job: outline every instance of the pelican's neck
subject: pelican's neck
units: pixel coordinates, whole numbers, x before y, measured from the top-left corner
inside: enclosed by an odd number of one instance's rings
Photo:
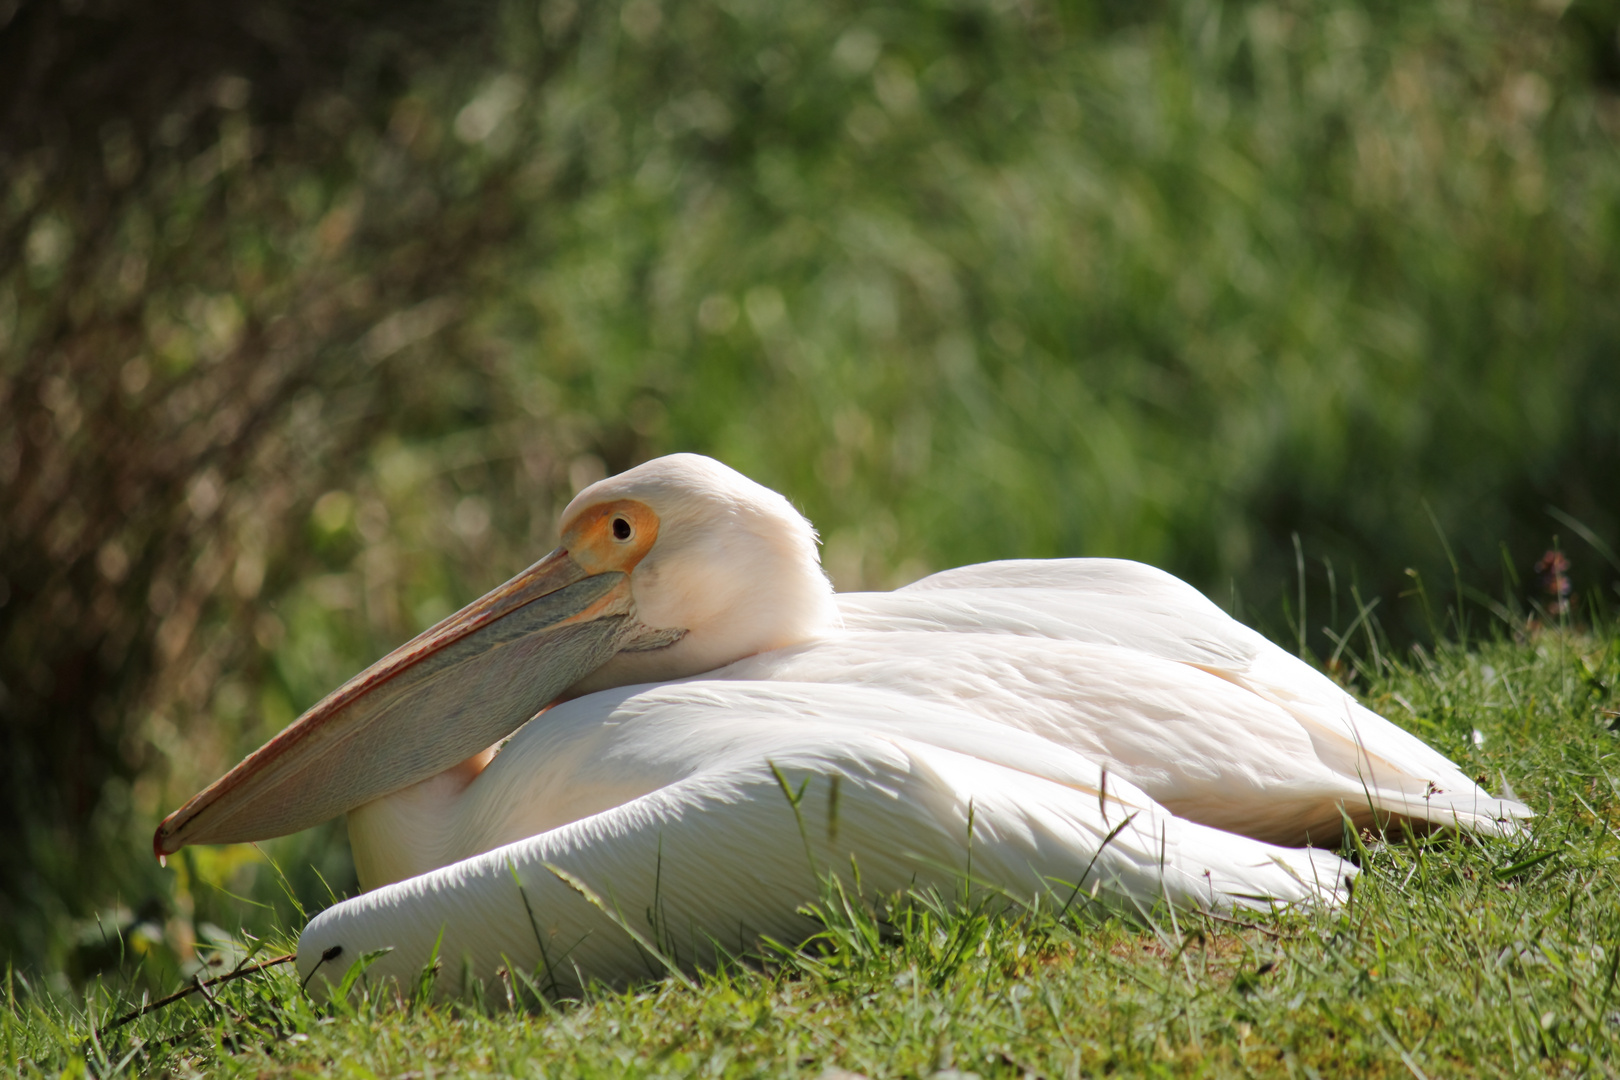
[[[455,810],[462,796],[493,758],[496,751],[493,746],[432,777],[348,811],[347,820],[350,845],[360,887],[366,891],[425,873],[456,860]]]
[[[785,498],[704,457],[674,454],[597,484],[575,499],[586,506],[612,499],[634,499],[649,505],[660,520],[656,541],[630,573],[636,619],[644,630],[683,632],[672,644],[642,651],[630,646],[569,689],[570,699],[611,687],[672,680],[711,671],[750,656],[815,640],[843,625],[830,583],[820,567],[814,528]],[[566,800],[553,806],[552,793],[534,790],[549,783],[532,776],[473,785],[493,755],[493,749],[425,781],[349,812],[351,847],[362,886],[368,889],[431,870],[481,849],[494,838],[509,842],[499,802],[529,799],[540,807],[524,820],[560,823],[581,810]]]
[[[678,628],[687,631],[676,643],[650,651],[623,651],[569,690],[570,698],[613,687],[681,678],[719,668],[745,657],[814,640],[842,625],[830,583],[821,571],[808,523],[794,514],[795,528],[724,531],[710,541],[672,545],[656,559],[650,555],[632,576],[637,621],[655,629]],[[507,779],[498,792],[480,777],[497,752],[493,747],[440,774],[349,811],[348,818],[351,849],[361,887],[367,890],[422,874],[523,835],[506,835],[507,803],[523,803],[530,808],[516,818],[560,824],[582,812],[554,791],[540,790],[555,784],[536,775]]]

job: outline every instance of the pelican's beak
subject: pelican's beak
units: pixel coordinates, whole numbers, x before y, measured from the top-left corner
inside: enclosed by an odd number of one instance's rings
[[[307,828],[436,774],[486,748],[512,732],[611,657],[633,622],[628,574],[615,570],[591,574],[561,547],[518,576],[391,653],[341,687],[168,818],[156,830],[153,849],[161,857],[193,843],[227,843],[271,838]]]

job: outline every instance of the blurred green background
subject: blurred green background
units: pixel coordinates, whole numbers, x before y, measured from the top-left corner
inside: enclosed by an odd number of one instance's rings
[[[142,957],[158,983],[204,944],[268,926],[353,885],[340,826],[256,848],[192,850],[161,872],[148,853],[155,821],[351,673],[548,550],[561,503],[592,480],[669,450],[706,451],[787,494],[821,527],[826,565],[840,589],[887,588],[949,565],[1010,556],[1123,555],[1166,566],[1270,631],[1319,651],[1367,603],[1394,640],[1428,632],[1412,569],[1437,607],[1460,590],[1505,612],[1538,593],[1532,566],[1556,541],[1572,559],[1578,618],[1616,597],[1620,515],[1620,2],[944,0],[899,4],[720,2],[15,0],[0,6],[0,815],[0,960],[57,983]]]

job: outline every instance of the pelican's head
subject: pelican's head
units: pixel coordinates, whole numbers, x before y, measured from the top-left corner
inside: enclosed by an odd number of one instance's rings
[[[819,565],[814,529],[784,498],[705,456],[682,454],[657,459],[586,488],[564,509],[560,546],[534,566],[396,650],[344,685],[160,824],[153,842],[160,857],[189,844],[258,840],[298,831],[436,775],[492,745],[552,702],[611,686],[697,674],[750,655],[811,639],[838,622],[831,587]]]
[[[623,645],[607,662],[572,685],[567,696],[639,682],[664,680],[709,671],[746,656],[808,640],[827,630],[838,618],[830,584],[820,567],[814,528],[784,497],[712,459],[691,453],[662,457],[586,488],[563,510],[561,546],[591,572],[619,570],[628,575],[636,625]]]

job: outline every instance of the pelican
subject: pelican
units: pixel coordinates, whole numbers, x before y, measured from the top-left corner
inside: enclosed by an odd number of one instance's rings
[[[997,562],[942,572],[891,593],[835,594],[820,566],[814,529],[783,497],[707,457],[678,453],[588,486],[563,511],[558,549],[354,677],[158,826],[154,851],[282,836],[345,813],[362,894],[319,913],[301,934],[298,963],[303,978],[336,982],[354,959],[388,949],[366,975],[408,984],[433,961],[485,980],[504,968],[538,972],[556,987],[625,980],[750,952],[764,936],[791,943],[813,929],[800,909],[836,874],[875,894],[913,889],[1148,911],[1160,904],[1214,910],[1337,903],[1355,869],[1331,853],[1345,824],[1376,828],[1392,822],[1510,834],[1530,810],[1484,792],[1452,762],[1218,608],[1188,584],[1144,564],[1108,559]]]

